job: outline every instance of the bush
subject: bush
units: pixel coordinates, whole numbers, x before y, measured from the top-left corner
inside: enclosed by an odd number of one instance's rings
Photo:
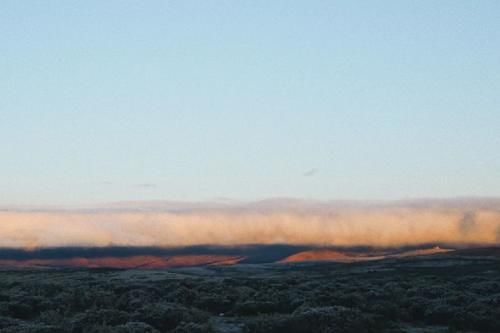
[[[270,316],[257,321],[249,325],[252,332],[295,333],[303,333],[314,332],[323,333],[344,332],[348,333],[367,332],[373,332],[377,331],[375,324],[371,317],[364,315],[358,310],[347,308],[340,306],[329,306],[331,307],[304,308],[296,310],[292,315],[286,315]]]
[[[150,325],[142,322],[128,322],[125,324],[117,326],[113,329],[114,333],[160,333],[160,331],[159,331]]]
[[[181,322],[176,328],[173,332],[174,333],[208,333],[211,331],[209,326],[207,325],[209,324],[202,324],[190,322],[189,323]]]
[[[49,325],[29,323],[24,323],[19,325],[8,327],[9,328],[2,329],[2,333],[68,333],[68,331],[60,327],[53,326]]]
[[[189,309],[181,305],[170,303],[158,303],[156,304],[149,304],[144,306],[132,315],[135,320],[144,322],[152,326],[161,331],[171,330],[173,329],[182,322],[196,322],[198,323],[208,321],[208,315],[198,310]]]
[[[72,318],[71,323],[72,331],[76,333],[85,333],[89,331],[88,328],[91,327],[100,327],[115,326],[121,324],[125,324],[128,320],[129,314],[123,311],[115,310],[102,309],[100,310],[90,310],[83,313],[78,314]]]

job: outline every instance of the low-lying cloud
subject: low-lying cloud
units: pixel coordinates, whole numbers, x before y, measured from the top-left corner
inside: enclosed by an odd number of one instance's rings
[[[294,200],[272,200],[243,204],[218,204],[202,203],[182,204],[155,202],[131,203],[88,209],[73,210],[5,209],[0,211],[0,247],[19,248],[32,248],[78,246],[152,246],[162,247],[199,245],[204,244],[228,246],[250,244],[288,244],[295,245],[395,247],[420,244],[493,245],[500,244],[500,200],[477,200],[427,201],[367,203],[351,202],[325,202]]]

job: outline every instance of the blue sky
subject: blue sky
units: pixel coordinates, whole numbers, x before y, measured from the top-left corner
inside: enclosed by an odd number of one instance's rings
[[[158,199],[193,200],[228,198],[244,200],[283,196],[322,199],[389,199],[423,197],[500,196],[500,3],[496,1],[84,1],[4,1],[0,2],[0,204],[56,204]]]

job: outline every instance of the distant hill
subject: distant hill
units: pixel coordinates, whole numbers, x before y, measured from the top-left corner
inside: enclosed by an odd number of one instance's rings
[[[277,245],[250,245],[235,247],[223,247],[201,246],[178,248],[159,248],[149,247],[143,248],[117,247],[95,248],[58,248],[31,250],[7,249],[0,250],[0,267],[11,268],[42,267],[46,268],[69,267],[96,268],[122,268],[126,269],[137,268],[157,269],[213,265],[227,265],[296,263],[318,261],[328,261],[344,263],[377,260],[388,258],[401,258],[448,253],[453,253],[453,249],[436,246],[425,246],[418,248],[375,249],[369,248],[343,248]],[[476,248],[456,251],[463,255],[479,256],[500,255],[500,250],[496,248]]]

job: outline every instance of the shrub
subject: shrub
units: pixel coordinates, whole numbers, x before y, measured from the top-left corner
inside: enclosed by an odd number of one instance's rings
[[[172,332],[175,333],[209,333],[210,331],[210,327],[206,324],[202,324],[190,322],[189,323],[183,322],[176,327],[176,329]]]
[[[144,306],[133,314],[133,318],[138,321],[141,321],[147,323],[152,326],[161,331],[169,330],[173,329],[182,322],[196,322],[198,323],[208,321],[208,316],[201,311],[189,309],[181,305],[170,303],[157,303],[155,304],[149,304]]]
[[[72,331],[76,333],[81,333],[88,332],[88,327],[113,326],[121,324],[125,324],[128,320],[129,315],[125,312],[117,310],[102,309],[98,310],[89,310],[84,313],[80,313],[73,317],[71,321]]]
[[[113,328],[113,332],[116,333],[160,333],[159,331],[150,325],[142,322],[127,322],[126,324],[120,325]]]
[[[314,332],[323,333],[344,332],[348,333],[367,332],[373,332],[377,331],[374,323],[371,317],[364,315],[358,310],[337,306],[331,306],[329,307],[319,307],[315,308],[299,309],[291,315],[282,315],[266,317],[249,325],[252,332],[295,333],[301,333]]]

